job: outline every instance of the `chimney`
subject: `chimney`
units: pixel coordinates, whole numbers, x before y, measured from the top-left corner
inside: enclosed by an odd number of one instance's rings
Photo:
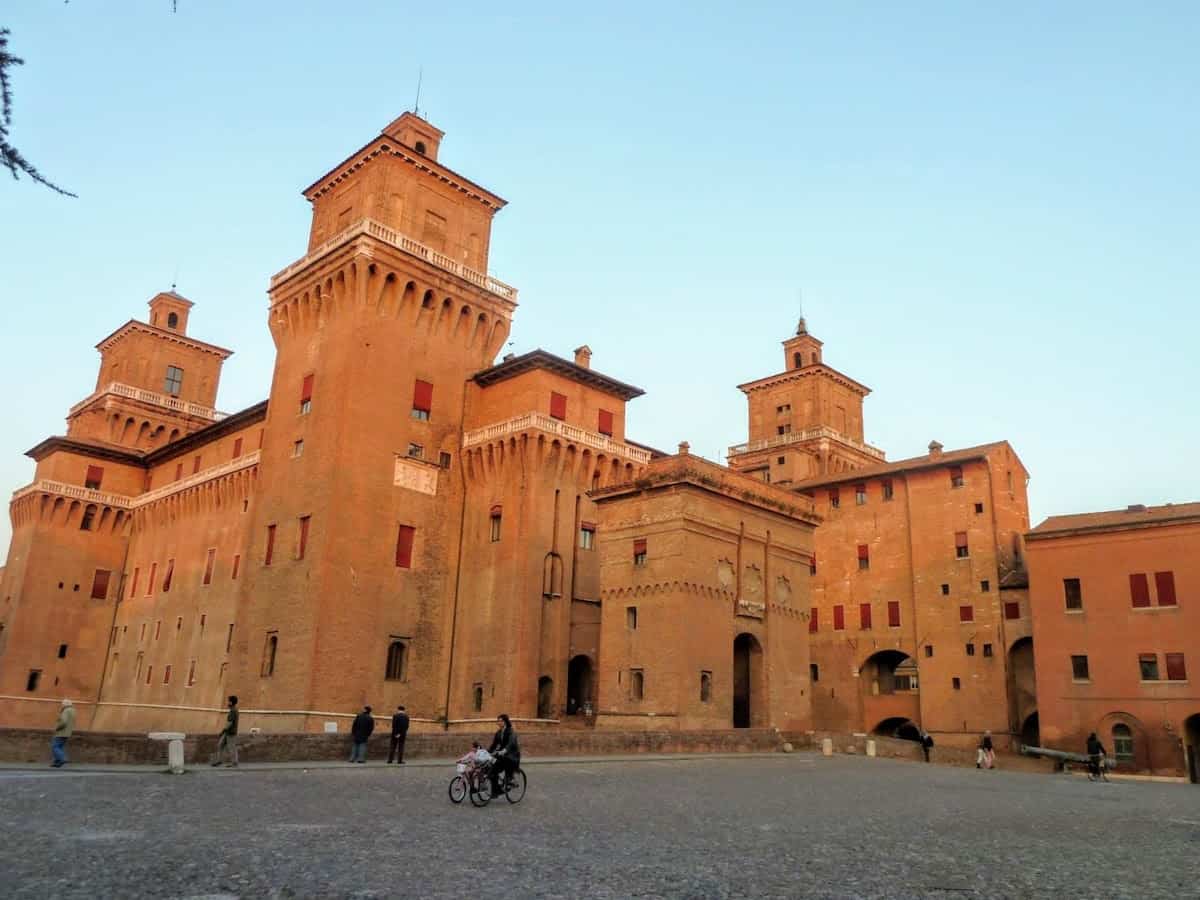
[[[942,455],[943,445],[939,442],[933,439],[928,446],[928,455],[932,458],[937,458]]]
[[[574,354],[574,363],[581,368],[590,369],[590,361],[592,352],[586,344],[575,349]]]

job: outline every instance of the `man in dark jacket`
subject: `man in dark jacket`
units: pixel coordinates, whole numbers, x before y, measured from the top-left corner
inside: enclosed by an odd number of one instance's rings
[[[367,742],[374,729],[375,725],[370,706],[365,706],[353,721],[351,730],[353,742],[352,753],[350,759],[350,763],[366,763]]]
[[[508,714],[502,714],[497,718],[498,728],[488,751],[497,757],[491,771],[491,787],[493,796],[499,795],[499,776],[503,773],[510,776],[519,767],[521,758],[518,739]]]
[[[1104,770],[1106,751],[1103,745],[1099,740],[1095,732],[1091,732],[1086,741],[1086,751],[1089,758],[1088,767],[1091,777],[1107,780]]]
[[[232,694],[228,699],[227,724],[220,734],[216,755],[211,763],[214,767],[220,765],[227,752],[230,760],[226,767],[238,767],[238,740],[239,720],[238,697]]]
[[[397,764],[404,764],[403,756],[407,733],[409,726],[409,717],[406,712],[404,705],[399,705],[392,718],[391,739],[388,761],[390,765],[395,757]]]

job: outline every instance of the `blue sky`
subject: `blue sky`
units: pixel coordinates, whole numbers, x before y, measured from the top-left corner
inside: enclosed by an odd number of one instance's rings
[[[63,428],[67,408],[90,392],[97,370],[95,343],[173,281],[196,303],[189,332],[237,351],[226,365],[218,406],[232,412],[266,397],[274,355],[264,317],[268,276],[303,254],[310,215],[299,191],[412,104],[418,67],[423,67],[422,111],[446,133],[440,159],[511,201],[494,223],[491,269],[522,292],[511,349],[593,347],[593,367],[648,390],[630,406],[630,436],[669,449],[682,439],[712,459],[746,436],[746,403],[734,385],[781,369],[780,342],[794,329],[801,289],[810,329],[825,342],[825,361],[875,389],[866,402],[867,439],[896,459],[918,454],[933,437],[950,448],[1009,438],[1029,468],[1032,521],[1051,514],[1200,498],[1197,334],[1200,273],[1200,118],[1200,9],[1194,4],[907,4],[565,4],[237,3],[159,0],[8,2],[0,21],[26,65],[15,72],[12,140],[44,173],[80,195],[72,201],[27,182],[0,181],[0,377],[8,387],[6,426],[0,433],[0,490],[16,489],[33,478],[24,450]]]

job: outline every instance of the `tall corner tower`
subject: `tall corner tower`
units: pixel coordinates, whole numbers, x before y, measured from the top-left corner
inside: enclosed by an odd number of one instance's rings
[[[729,448],[728,460],[730,467],[773,483],[789,484],[809,478],[849,470],[884,461],[884,452],[864,442],[863,401],[871,389],[823,363],[823,343],[809,332],[804,318],[800,318],[795,333],[783,342],[785,367],[782,372],[737,386],[747,397],[749,412],[749,441]]]
[[[268,321],[277,352],[261,457],[260,482],[239,616],[240,690],[247,702],[279,709],[352,711],[366,702],[381,710],[402,701],[418,719],[444,715],[450,603],[454,599],[463,498],[460,452],[466,385],[471,375],[489,365],[508,336],[518,291],[487,274],[491,221],[506,201],[438,162],[443,132],[408,111],[302,192],[313,208],[308,253],[270,279]],[[316,718],[296,725],[320,728]]]

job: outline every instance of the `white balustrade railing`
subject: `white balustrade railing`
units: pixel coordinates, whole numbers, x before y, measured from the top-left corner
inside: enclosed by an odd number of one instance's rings
[[[728,455],[732,456],[791,444],[818,438],[832,439],[849,446],[881,461],[885,460],[885,453],[880,449],[852,439],[830,428],[822,426],[749,442],[728,447]]]
[[[372,219],[362,219],[343,231],[320,244],[302,258],[272,276],[270,283],[272,288],[309,264],[332,248],[363,234],[368,235],[425,261],[438,268],[456,275],[502,298],[516,302],[518,294],[517,289],[495,278],[472,269],[444,254],[392,228]]]
[[[111,395],[124,397],[155,405],[185,414],[214,421],[219,421],[227,417],[227,414],[202,405],[182,400],[176,397],[117,382],[113,382],[98,390],[88,397],[70,408],[70,414],[74,414],[101,397]]]
[[[192,487],[257,464],[260,460],[261,451],[256,450],[227,463],[207,469],[149,492],[132,497],[93,490],[52,480],[40,480],[15,491],[12,496],[13,502],[32,493],[51,493],[86,502],[126,509],[136,509]]]
[[[528,413],[502,422],[486,426],[464,434],[462,445],[464,449],[528,430],[537,430],[558,436],[575,443],[623,457],[642,464],[650,463],[651,456],[650,451],[628,445],[602,434],[577,427],[540,413]]]

